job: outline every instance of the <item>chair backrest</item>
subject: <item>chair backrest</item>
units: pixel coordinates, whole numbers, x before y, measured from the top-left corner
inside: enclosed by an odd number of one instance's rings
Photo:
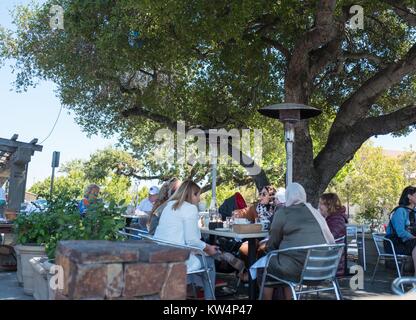
[[[195,253],[201,256],[203,265],[203,268],[206,269],[208,264],[207,263],[205,258],[205,254],[202,249],[193,246],[187,245],[183,245],[174,243],[160,239],[156,238],[147,232],[142,230],[128,227],[127,229],[131,232],[129,233],[124,231],[119,231],[119,234],[132,238],[149,240],[156,243],[173,247],[191,250]],[[137,233],[138,234],[134,234],[130,233],[133,231]]]
[[[394,252],[393,249],[393,245],[389,239],[385,238],[385,234],[379,233],[373,233],[372,236],[379,256],[380,255],[386,255],[387,253],[385,250],[384,246],[384,242],[386,239],[388,243],[389,242],[392,247],[392,252]]]
[[[341,236],[343,237],[338,237],[340,238],[335,239],[335,243],[338,244],[345,244],[345,240],[346,236]]]
[[[356,241],[358,237],[358,227],[353,225],[347,225],[346,230],[347,237],[351,237],[355,239]]]
[[[305,247],[308,250],[301,277],[300,283],[307,281],[318,281],[331,280],[335,279],[339,264],[344,248],[344,243],[340,244],[311,246],[309,248]]]

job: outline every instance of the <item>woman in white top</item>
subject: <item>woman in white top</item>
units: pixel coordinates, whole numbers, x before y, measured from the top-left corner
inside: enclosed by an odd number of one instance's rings
[[[201,249],[207,254],[206,261],[211,270],[209,274],[211,282],[215,287],[215,264],[212,256],[216,255],[218,250],[217,246],[210,245],[201,240],[201,234],[198,225],[199,218],[197,205],[200,200],[200,195],[201,189],[197,184],[190,180],[185,180],[176,192],[172,195],[163,211],[158,225],[155,232],[154,237],[163,240],[178,244],[195,246]],[[200,257],[191,254],[187,262],[187,270],[192,271],[200,268],[202,262]],[[208,279],[202,279],[206,299],[212,299],[211,292]]]

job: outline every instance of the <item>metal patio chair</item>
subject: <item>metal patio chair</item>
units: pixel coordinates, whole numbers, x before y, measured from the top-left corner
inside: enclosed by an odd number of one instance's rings
[[[366,260],[365,243],[365,239],[363,239],[364,233],[364,225],[347,225],[346,229],[347,233],[346,241],[347,245],[347,256],[355,260],[359,261],[359,254],[361,249],[362,257],[362,265],[365,272],[366,270]],[[358,233],[362,232],[360,239]]]
[[[336,274],[342,253],[345,247],[345,244],[323,244],[321,245],[317,245],[296,247],[272,251],[268,253],[267,258],[266,265],[264,269],[261,285],[259,299],[262,299],[267,277],[268,277],[274,280],[271,284],[285,284],[290,287],[294,300],[300,299],[301,295],[307,293],[334,290],[337,300],[341,300],[341,295],[337,280],[336,279]],[[287,253],[291,251],[300,251],[298,250],[307,251],[306,258],[300,278],[298,282],[280,278],[267,272],[268,267],[272,257],[276,256],[284,252]],[[325,283],[331,283],[330,287],[318,289],[316,286],[320,286]],[[305,285],[307,289],[307,291],[302,290]],[[310,290],[309,287],[315,287]]]
[[[395,279],[392,283],[392,290],[394,294],[402,296],[403,295],[410,292],[416,292],[416,277],[400,277]],[[404,285],[412,285],[412,289],[408,290],[410,291],[405,292],[404,287]]]
[[[215,300],[215,290],[212,282],[209,276],[209,272],[212,271],[208,266],[206,260],[206,256],[203,250],[199,248],[193,246],[187,245],[182,245],[170,242],[155,238],[147,232],[142,230],[128,227],[128,230],[123,231],[119,231],[119,234],[123,235],[130,238],[141,239],[149,240],[156,243],[174,247],[179,248],[190,250],[196,255],[201,256],[202,260],[202,265],[199,269],[187,272],[188,276],[192,275],[197,274],[205,275],[208,280],[211,293]],[[136,234],[132,234],[131,231],[138,233]]]
[[[378,256],[376,265],[370,282],[374,282],[375,277],[378,267],[380,260],[384,260],[385,261],[389,259],[394,260],[398,277],[401,278],[403,273],[404,263],[412,256],[396,254],[394,246],[392,241],[384,236],[386,234],[374,233],[372,235],[377,250]],[[385,240],[390,245],[392,253],[387,253],[384,247]],[[399,264],[401,264],[401,268],[399,268]]]

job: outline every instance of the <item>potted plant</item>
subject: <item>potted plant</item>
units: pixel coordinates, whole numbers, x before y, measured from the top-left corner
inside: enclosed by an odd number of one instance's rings
[[[34,270],[29,261],[35,257],[46,257],[46,249],[51,237],[56,233],[63,220],[60,217],[66,214],[74,217],[77,210],[76,202],[65,199],[57,199],[51,202],[48,206],[39,212],[24,213],[20,213],[14,223],[17,245],[15,249],[17,257],[17,278],[19,283],[23,283],[24,293],[31,295],[33,294],[33,275]]]
[[[34,295],[35,299],[46,299],[53,300],[55,293],[53,289],[50,285],[51,278],[54,274],[51,271],[58,242],[62,240],[117,240],[121,238],[118,232],[124,225],[124,219],[120,216],[126,209],[123,202],[118,203],[112,202],[108,205],[102,203],[98,203],[90,207],[85,217],[81,217],[76,205],[72,200],[58,205],[54,205],[54,209],[50,211],[50,217],[53,221],[49,221],[50,229],[50,233],[45,245],[45,249],[48,259],[36,257],[31,260],[33,270],[35,274],[34,278],[38,285],[34,289]]]
[[[45,212],[39,212],[41,213],[23,214],[19,214],[14,224],[16,232],[17,238],[16,240],[18,245],[14,247],[17,255],[17,277],[19,282],[23,282],[24,294],[33,295],[33,269],[30,263],[30,259],[34,257],[46,257],[45,246],[49,232],[48,222],[49,218]]]

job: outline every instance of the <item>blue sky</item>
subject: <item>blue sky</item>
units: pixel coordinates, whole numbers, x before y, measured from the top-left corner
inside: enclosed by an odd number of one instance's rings
[[[9,138],[15,133],[19,134],[19,141],[28,142],[34,138],[38,138],[40,142],[46,138],[51,130],[57,118],[61,105],[54,92],[55,85],[50,82],[42,82],[35,88],[30,88],[26,93],[15,93],[11,84],[15,79],[15,75],[11,73],[9,66],[14,61],[10,61],[0,68],[0,137]],[[51,159],[53,151],[61,151],[61,163],[77,158],[87,159],[95,150],[104,148],[115,143],[116,139],[107,140],[97,136],[89,138],[81,130],[67,110],[63,109],[53,133],[43,144],[43,151],[35,153],[30,164],[27,183],[29,187],[35,181],[43,179],[51,174]],[[0,0],[0,25],[12,29],[11,18],[9,12],[16,4],[26,4],[30,2],[26,0]]]
[[[14,62],[10,61],[0,68],[0,137],[9,138],[15,133],[19,134],[19,140],[27,142],[38,137],[39,142],[46,138],[52,128],[61,107],[60,102],[54,92],[54,84],[49,82],[41,82],[35,89],[31,88],[25,93],[15,93],[11,83],[16,79],[8,66]],[[82,132],[80,127],[74,121],[73,116],[64,109],[52,134],[43,144],[43,152],[36,152],[30,164],[28,178],[28,186],[50,175],[51,171],[51,157],[53,151],[61,151],[61,163],[77,158],[87,159],[91,153],[98,149],[102,149],[117,142],[115,138],[108,140],[98,136],[87,138],[86,134]],[[416,134],[414,131],[411,135],[401,138],[394,138],[390,136],[380,136],[376,139],[372,139],[377,146],[393,150],[407,150],[416,138]],[[27,0],[0,0],[0,25],[7,28],[13,28],[9,11],[16,5],[31,3]],[[45,1],[35,1],[40,3]]]

